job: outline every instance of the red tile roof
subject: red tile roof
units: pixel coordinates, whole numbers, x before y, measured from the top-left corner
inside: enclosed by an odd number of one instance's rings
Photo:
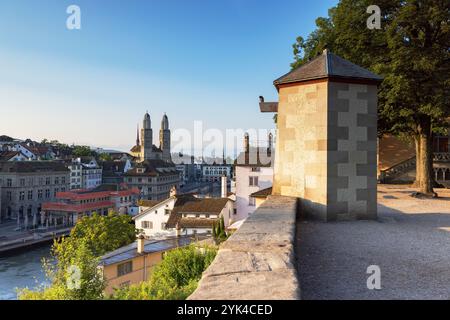
[[[102,201],[98,202],[81,204],[72,204],[53,202],[42,203],[42,210],[69,212],[78,212],[91,211],[96,209],[109,208],[115,207],[113,201]]]
[[[114,191],[96,191],[81,189],[64,192],[59,192],[55,195],[57,199],[65,199],[77,201],[78,200],[94,199],[98,198],[109,197],[128,196],[133,195],[139,195],[139,189],[133,187],[133,189]]]

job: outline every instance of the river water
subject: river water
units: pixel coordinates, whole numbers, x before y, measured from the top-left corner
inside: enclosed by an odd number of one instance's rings
[[[22,288],[27,287],[31,289],[42,283],[46,283],[45,275],[42,269],[41,259],[50,257],[50,245],[33,248],[17,254],[6,257],[0,257],[0,300],[13,300],[17,299],[17,295],[16,288]]]

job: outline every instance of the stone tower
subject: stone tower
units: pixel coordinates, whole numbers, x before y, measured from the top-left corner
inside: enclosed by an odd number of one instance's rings
[[[373,219],[377,217],[377,182],[376,178],[377,164],[377,85],[381,82],[382,78],[364,69],[325,50],[322,54],[304,65],[275,80],[274,84],[279,92],[276,153],[275,158],[273,193],[280,195],[299,197],[302,205],[302,211],[310,216],[324,220]],[[263,111],[266,104],[261,101]]]
[[[150,116],[147,111],[144,117],[143,122],[143,126],[141,130],[141,159],[142,161],[152,159],[152,149],[153,143],[152,138],[153,140],[151,125],[151,121]]]
[[[170,138],[171,140],[170,133],[168,117],[165,113],[164,115],[161,122],[161,127],[159,136],[160,142],[160,148],[162,151],[162,159],[165,161],[170,161],[171,159],[170,146]]]

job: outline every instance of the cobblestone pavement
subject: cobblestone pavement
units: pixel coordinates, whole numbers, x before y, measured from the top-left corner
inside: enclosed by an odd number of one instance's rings
[[[414,190],[404,186],[393,186],[381,185],[378,192],[378,221],[331,222],[299,221],[297,228],[297,249],[300,283],[302,299],[450,299],[450,190],[436,189],[441,199],[421,200],[409,197]],[[367,290],[367,267],[371,265],[378,265],[381,270],[381,290]]]

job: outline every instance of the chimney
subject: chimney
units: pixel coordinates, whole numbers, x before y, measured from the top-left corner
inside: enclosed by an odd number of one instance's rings
[[[140,234],[137,239],[137,253],[140,254],[144,253],[144,250],[145,238],[143,234]]]
[[[221,178],[221,198],[227,198],[227,176],[225,175],[224,174]]]
[[[245,133],[244,138],[244,151],[245,153],[249,153],[250,146],[249,143],[249,134],[247,133]]]
[[[175,184],[170,190],[170,197],[173,197],[177,195],[177,190]]]
[[[273,147],[273,136],[271,132],[270,132],[268,136],[268,154],[271,154]]]
[[[179,223],[177,223],[176,226],[176,237],[180,237],[181,235],[181,229]]]

